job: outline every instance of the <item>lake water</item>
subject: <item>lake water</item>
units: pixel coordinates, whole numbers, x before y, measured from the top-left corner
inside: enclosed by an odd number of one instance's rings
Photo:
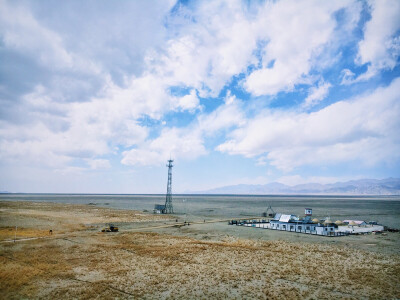
[[[320,218],[331,217],[332,221],[348,219],[371,221],[375,221],[391,227],[400,228],[400,196],[305,196],[265,195],[261,196],[245,195],[173,195],[174,212],[179,215],[186,214],[192,220],[220,218],[240,218],[261,216],[270,204],[275,212],[299,215],[304,215],[304,208],[313,208],[313,216]],[[94,204],[105,207],[120,209],[145,210],[152,211],[154,204],[164,204],[166,195],[128,195],[70,194],[0,194],[0,201],[25,201],[48,202],[79,204]]]

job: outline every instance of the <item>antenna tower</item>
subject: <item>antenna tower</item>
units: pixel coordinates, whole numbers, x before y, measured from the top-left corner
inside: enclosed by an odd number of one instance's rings
[[[269,204],[268,208],[267,208],[266,212],[263,213],[263,217],[274,217],[275,215],[275,211],[273,210],[271,205]],[[268,212],[270,211],[273,212],[269,214]]]
[[[170,214],[173,213],[172,196],[172,171],[173,163],[172,165],[173,160],[171,158],[169,161],[168,159],[168,164],[166,165],[168,168],[168,177],[167,190],[165,206],[165,212],[166,214]]]

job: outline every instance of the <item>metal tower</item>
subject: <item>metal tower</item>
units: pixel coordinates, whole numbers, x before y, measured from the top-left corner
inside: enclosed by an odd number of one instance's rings
[[[274,217],[276,213],[275,212],[272,208],[270,204],[267,209],[263,214],[263,217]],[[269,214],[268,212],[269,212],[269,210],[270,210],[273,212]]]
[[[172,164],[173,160],[171,158],[168,162],[167,166],[168,168],[168,176],[167,191],[165,205],[165,213],[168,214],[173,213],[172,196],[172,169],[173,165]]]

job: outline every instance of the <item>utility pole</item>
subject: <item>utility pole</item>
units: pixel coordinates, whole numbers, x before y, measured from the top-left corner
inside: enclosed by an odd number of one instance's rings
[[[187,199],[183,199],[183,203],[185,204],[185,218],[184,220],[186,223],[187,219]]]
[[[167,190],[165,206],[165,213],[167,214],[171,214],[173,213],[172,196],[172,173],[173,161],[171,158],[168,162],[167,166],[168,168],[168,177]]]

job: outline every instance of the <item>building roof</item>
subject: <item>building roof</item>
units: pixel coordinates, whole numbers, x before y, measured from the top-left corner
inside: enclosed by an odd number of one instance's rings
[[[165,209],[165,205],[157,204],[155,204],[154,209],[159,210],[164,210]]]
[[[361,225],[366,224],[366,222],[361,220],[343,220],[344,223],[349,223],[349,224],[349,225],[353,225],[353,224],[350,224],[351,223],[353,222],[354,224],[355,225]]]
[[[276,213],[273,219],[273,220],[278,221],[279,221],[282,214],[280,213]]]
[[[282,214],[278,213],[280,214],[276,214],[273,220],[283,222],[295,222],[299,221],[299,219],[296,215]]]
[[[281,222],[289,222],[291,218],[291,215],[288,215],[282,214],[279,220]]]

